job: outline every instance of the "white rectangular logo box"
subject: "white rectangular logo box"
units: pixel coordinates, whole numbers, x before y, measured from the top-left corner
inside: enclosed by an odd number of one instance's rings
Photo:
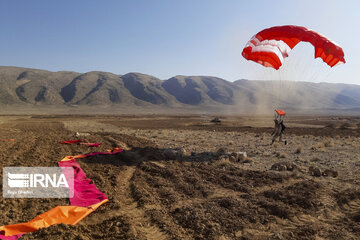
[[[3,170],[3,197],[6,198],[72,198],[74,194],[74,169],[70,167],[6,167]]]

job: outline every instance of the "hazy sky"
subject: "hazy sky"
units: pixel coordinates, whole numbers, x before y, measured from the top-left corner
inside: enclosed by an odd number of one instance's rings
[[[81,72],[97,70],[123,74],[130,72],[142,72],[164,79],[177,75],[207,75],[220,77],[232,81],[243,78],[254,79],[282,79],[355,83],[360,85],[360,32],[359,28],[360,18],[360,0],[333,1],[329,0],[268,1],[244,0],[103,0],[0,0],[0,66],[17,66],[44,69],[53,71],[66,70]],[[277,72],[246,60],[241,56],[241,52],[247,41],[260,30],[273,26],[290,24],[308,27],[328,37],[343,47],[347,63],[330,69],[324,62],[313,60],[314,48],[307,44],[298,44],[291,53],[285,65]]]

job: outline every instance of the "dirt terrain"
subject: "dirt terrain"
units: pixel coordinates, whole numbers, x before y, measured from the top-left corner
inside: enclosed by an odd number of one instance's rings
[[[14,139],[14,141],[0,141],[0,166],[55,166],[65,156],[122,147],[125,151],[116,155],[96,156],[78,160],[85,173],[110,200],[75,226],[61,224],[24,235],[22,239],[222,239],[360,239],[360,118],[331,116],[327,117],[293,117],[285,120],[287,145],[280,143],[271,144],[272,117],[223,117],[221,123],[212,123],[210,116],[150,116],[0,116],[0,139]],[[59,205],[69,205],[68,199],[5,199],[0,195],[0,226],[29,221],[37,215]],[[91,149],[83,145],[61,145],[59,141],[73,139],[74,132],[79,132],[87,141],[103,143],[99,148]]]

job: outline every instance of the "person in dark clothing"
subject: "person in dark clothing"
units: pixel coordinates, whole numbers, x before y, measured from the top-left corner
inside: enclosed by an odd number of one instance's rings
[[[275,115],[274,124],[275,122],[274,130],[272,133],[273,138],[272,139],[272,143],[271,143],[272,145],[279,136],[279,142],[283,142],[283,141],[282,137],[286,127],[284,124],[283,119],[285,116],[285,112],[284,112],[280,110],[275,110]],[[285,146],[287,143],[287,142],[285,139],[284,142]]]

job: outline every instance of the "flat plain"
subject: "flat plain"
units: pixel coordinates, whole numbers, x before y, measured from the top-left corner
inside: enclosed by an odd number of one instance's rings
[[[141,116],[120,116],[102,115],[96,116],[40,115],[14,116],[0,116],[0,139],[13,141],[0,141],[0,167],[19,166],[57,166],[57,162],[66,156],[121,147],[125,151],[116,155],[87,157],[78,161],[86,174],[110,200],[75,226],[61,224],[24,235],[22,239],[221,239],[360,239],[360,117],[320,116],[295,116],[285,119],[286,128],[284,137],[288,144],[277,142],[271,146],[271,134],[273,123],[272,117],[220,117],[221,123],[212,123],[213,116],[202,115],[174,116],[145,115]],[[58,205],[69,205],[68,199],[5,199],[0,196],[0,225],[12,224],[29,221],[36,216]],[[60,141],[73,139],[76,132],[88,142],[103,143],[97,148],[89,148],[84,145],[62,145]]]

